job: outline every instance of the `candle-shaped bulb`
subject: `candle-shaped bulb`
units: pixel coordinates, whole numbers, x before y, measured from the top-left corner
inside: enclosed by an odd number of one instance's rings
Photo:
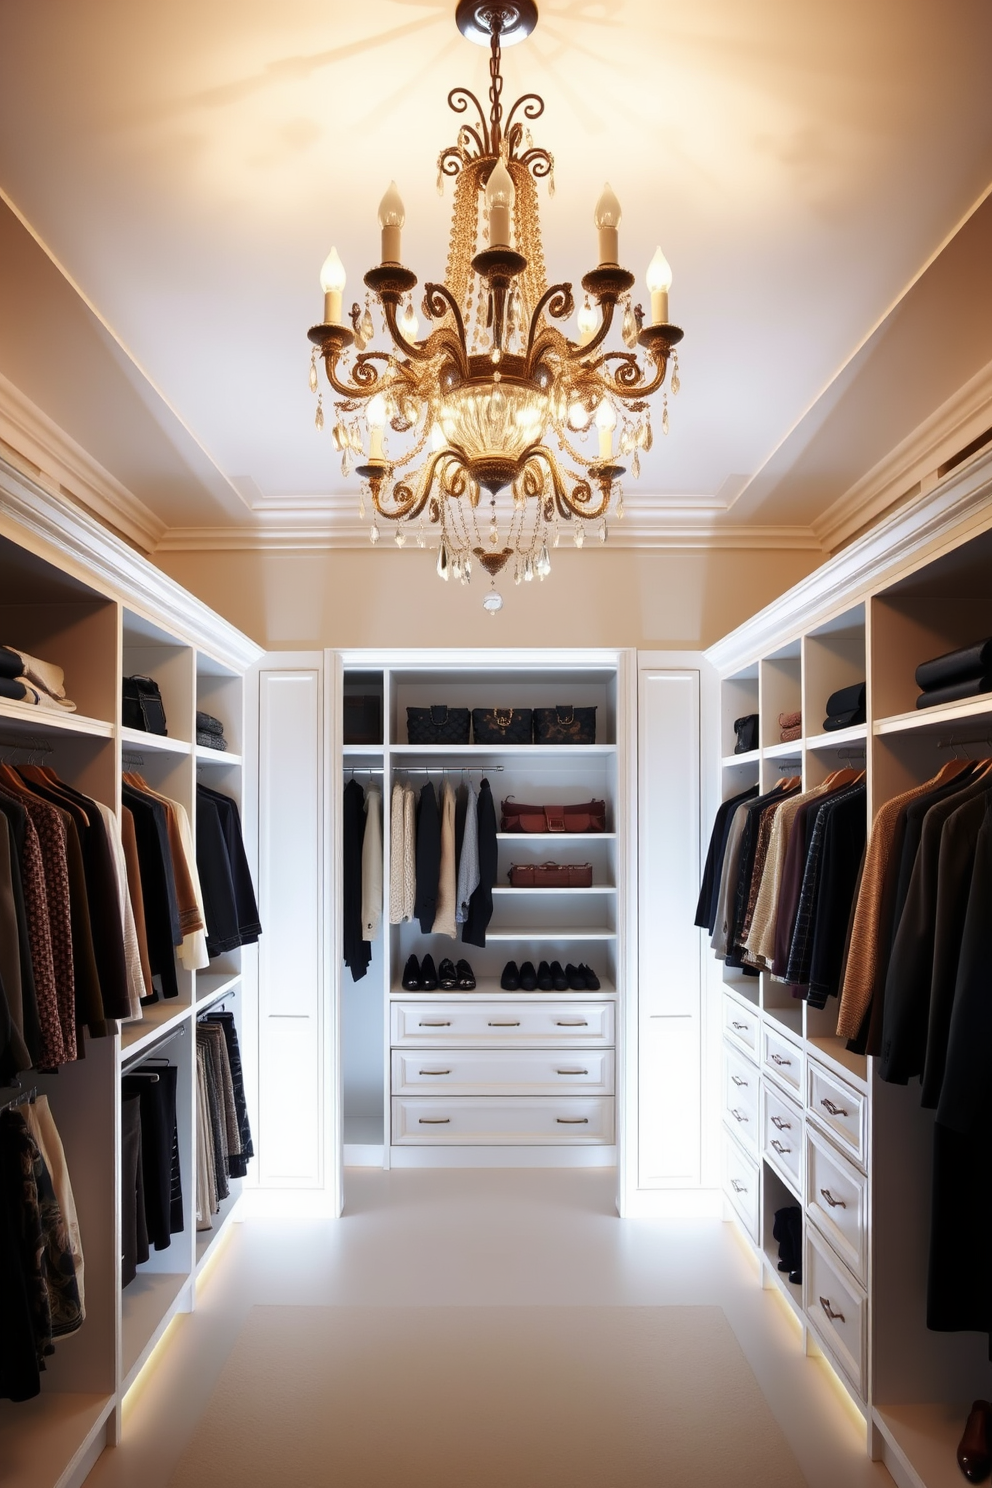
[[[659,245],[647,269],[646,278],[647,286],[651,294],[651,321],[653,325],[667,324],[669,312],[668,295],[672,282],[672,270]]]
[[[617,423],[617,413],[611,402],[604,399],[600,404],[595,415],[595,421],[599,436],[599,457],[601,461],[608,462],[612,457],[612,444],[613,432]]]
[[[437,453],[446,448],[447,442],[444,432],[440,425],[436,423],[431,428],[430,444],[432,452]]]
[[[510,236],[511,219],[515,201],[515,190],[511,176],[501,157],[491,172],[486,188],[486,202],[489,213],[490,247],[511,247]]]
[[[366,410],[366,420],[368,425],[370,438],[369,457],[370,463],[382,462],[385,458],[383,438],[387,420],[386,402],[383,396],[380,392],[370,400]]]
[[[336,324],[342,323],[342,297],[346,282],[346,271],[335,247],[332,247],[323,264],[320,274],[320,282],[324,295],[324,324]]]
[[[381,262],[386,263],[401,263],[401,240],[400,233],[405,221],[405,209],[394,180],[389,186],[380,203],[379,210],[379,221],[382,232],[381,237]]]
[[[605,183],[603,191],[595,207],[594,220],[599,236],[599,260],[601,264],[618,264],[618,230],[622,216],[620,204],[609,183]]]
[[[597,326],[597,313],[587,300],[583,304],[577,313],[578,341],[580,346],[585,346],[593,339]]]

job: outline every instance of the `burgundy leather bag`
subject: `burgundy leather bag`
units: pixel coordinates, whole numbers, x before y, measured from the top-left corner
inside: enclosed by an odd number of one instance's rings
[[[606,801],[595,800],[573,805],[530,805],[516,802],[511,796],[501,802],[501,832],[548,833],[579,833],[602,832],[606,830]]]
[[[592,884],[592,865],[588,863],[582,864],[562,864],[549,862],[542,864],[512,864],[508,873],[511,886],[515,888],[590,888]]]

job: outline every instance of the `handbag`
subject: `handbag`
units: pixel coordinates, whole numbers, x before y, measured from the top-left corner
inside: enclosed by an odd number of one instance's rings
[[[532,709],[493,708],[489,709],[472,709],[472,726],[474,743],[503,745],[528,744],[532,742]]]
[[[591,863],[579,864],[560,864],[548,862],[543,864],[511,865],[508,874],[511,886],[515,888],[588,888],[592,886],[592,867]]]
[[[750,752],[758,747],[758,730],[759,714],[750,714],[734,720],[734,728],[737,738],[734,754],[740,754]]]
[[[558,705],[552,708],[538,708],[534,710],[534,742],[540,744],[594,744],[596,740],[596,707],[577,707]]]
[[[469,729],[470,717],[468,708],[449,708],[445,705],[433,705],[429,707],[407,707],[407,730],[409,743],[430,745],[441,744],[456,745],[469,743]]]
[[[343,719],[342,740],[343,744],[377,745],[382,743],[382,726],[381,697],[377,694],[371,695],[345,695],[343,699]]]
[[[524,805],[509,797],[501,802],[501,832],[551,833],[593,833],[605,831],[606,801],[593,800],[575,805]]]
[[[151,678],[139,675],[122,678],[122,722],[125,727],[163,736],[167,735],[167,723],[159,685]]]

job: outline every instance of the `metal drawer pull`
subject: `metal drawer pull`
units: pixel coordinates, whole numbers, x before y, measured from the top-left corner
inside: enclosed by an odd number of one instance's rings
[[[556,1020],[556,1026],[565,1027],[584,1027],[588,1026],[587,1020]]]
[[[736,1193],[747,1193],[747,1186],[741,1183],[736,1178],[731,1178],[731,1186]]]
[[[846,1201],[840,1200],[836,1200],[832,1195],[828,1189],[821,1188],[820,1192],[822,1197],[827,1201],[831,1208],[836,1207],[847,1207]]]
[[[772,1062],[779,1066],[790,1066],[792,1062],[791,1059],[785,1058],[778,1054],[774,1053],[769,1056]]]
[[[558,1124],[588,1124],[590,1118],[564,1118],[558,1117],[556,1120]]]
[[[748,1024],[735,1021],[732,1021],[731,1027],[738,1031],[746,1031],[748,1028]]]
[[[844,1108],[839,1107],[828,1098],[823,1097],[820,1103],[832,1116],[848,1116],[850,1113]]]
[[[827,1298],[820,1296],[819,1301],[822,1308],[830,1321],[838,1320],[842,1322],[846,1321],[843,1313],[833,1311],[830,1303]]]
[[[418,1073],[422,1076],[439,1076],[451,1074],[451,1069],[440,1069],[434,1070],[422,1069]]]
[[[791,1151],[790,1147],[784,1145],[776,1139],[773,1139],[771,1143],[772,1148],[782,1155]]]
[[[435,1020],[430,1021],[421,1021],[418,1026],[423,1027],[444,1027],[451,1026],[450,1020],[445,1020],[441,1021]]]
[[[450,1118],[419,1118],[419,1124],[450,1124]]]
[[[488,1026],[493,1027],[513,1027],[520,1026],[520,1020],[510,1021],[500,1021],[488,1020]]]
[[[749,1082],[738,1075],[732,1075],[732,1082],[739,1087],[746,1087]]]
[[[774,1114],[771,1118],[772,1123],[779,1131],[790,1129],[791,1131],[791,1123]]]
[[[579,1076],[588,1075],[588,1069],[557,1069],[557,1074],[563,1076]]]
[[[738,1112],[735,1107],[731,1111],[732,1116],[740,1123],[746,1124],[748,1122],[748,1118]]]

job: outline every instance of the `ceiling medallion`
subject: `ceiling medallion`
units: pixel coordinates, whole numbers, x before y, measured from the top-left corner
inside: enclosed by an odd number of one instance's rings
[[[431,527],[439,530],[437,573],[468,584],[475,560],[491,580],[483,606],[494,615],[502,606],[495,579],[512,561],[515,583],[545,578],[564,523],[580,548],[591,521],[601,542],[607,539],[607,512],[623,517],[622,475],[639,473],[639,453],[653,443],[648,398],[666,385],[678,392],[677,346],[684,332],[668,322],[669,267],[659,248],[648,268],[651,318],[630,300],[635,277],[618,264],[619,203],[607,184],[595,208],[600,264],[585,275],[574,340],[556,326],[576,313],[571,283],[547,285],[535,184],[544,178],[554,193],[554,157],[533,142],[529,124],[545,111],[539,94],[525,94],[504,114],[501,48],[530,34],[538,20],[534,0],[459,0],[455,20],[466,38],[490,46],[489,119],[471,91],[455,87],[447,97],[455,114],[477,113],[438,160],[438,191],[454,179],[454,206],[445,281],[426,284],[420,309],[428,324],[423,337],[412,296],[418,277],[401,263],[402,202],[393,182],[380,203],[381,263],[365,274],[366,300],[343,315],[344,268],[334,247],[322,268],[324,322],[311,328],[311,390],[318,391],[317,355],[336,396],[332,435],[346,476],[354,468],[362,480],[360,515],[371,501],[370,541],[380,541],[379,518],[395,523],[395,542],[402,548],[412,530],[421,548]],[[625,350],[605,350],[615,318]],[[389,349],[375,348],[380,318]],[[662,431],[668,431],[667,391],[663,391]],[[322,396],[318,393],[317,428],[324,425]],[[594,450],[581,451],[595,425]]]

